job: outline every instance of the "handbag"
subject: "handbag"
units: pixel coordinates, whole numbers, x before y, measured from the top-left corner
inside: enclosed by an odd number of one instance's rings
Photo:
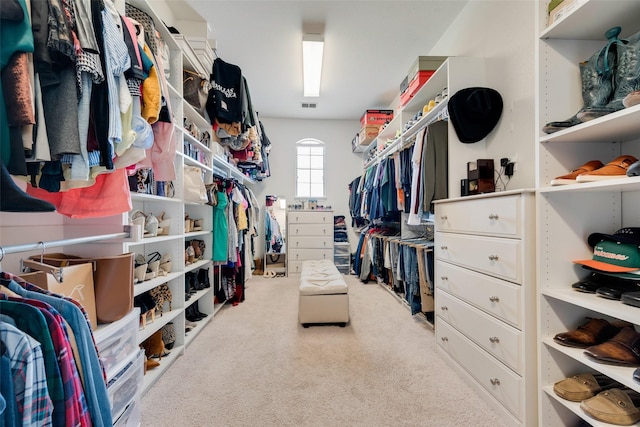
[[[196,166],[184,165],[183,184],[183,200],[186,202],[205,204],[208,200],[206,189],[203,179],[201,168]]]
[[[41,260],[44,264],[57,267],[63,267],[86,263],[91,263],[95,267],[92,271],[93,275],[93,291],[95,312],[97,323],[109,323],[119,320],[130,312],[133,308],[134,290],[133,286],[134,266],[134,253],[129,253],[113,256],[94,258],[87,258],[61,253],[52,253],[32,256],[30,260]]]
[[[189,70],[183,70],[183,98],[197,110],[202,116],[204,114],[207,97],[211,86],[207,78],[199,74]]]
[[[88,316],[93,331],[97,328],[97,316],[96,303],[94,289],[94,272],[95,264],[87,260],[81,262],[74,265],[62,266],[54,266],[29,259],[30,260],[22,260],[23,267],[28,267],[34,274],[21,274],[21,277],[33,284],[54,293],[73,299],[82,305]]]

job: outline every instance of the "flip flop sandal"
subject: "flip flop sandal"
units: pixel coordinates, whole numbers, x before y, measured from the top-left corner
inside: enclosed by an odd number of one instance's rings
[[[581,409],[589,415],[597,420],[616,425],[632,425],[640,420],[640,394],[628,388],[615,388],[602,392],[592,398],[582,401],[580,405]]]
[[[563,399],[575,402],[580,402],[595,396],[602,391],[621,386],[620,384],[602,374],[582,373],[562,380],[555,383],[553,389],[556,394]]]

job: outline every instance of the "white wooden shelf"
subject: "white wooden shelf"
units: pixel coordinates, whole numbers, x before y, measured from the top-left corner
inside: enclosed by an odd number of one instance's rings
[[[540,409],[540,426],[547,427],[576,423],[581,419],[595,426],[608,426],[589,417],[574,403],[558,398],[553,391],[553,384],[571,375],[586,371],[599,372],[639,392],[640,385],[632,379],[633,368],[599,363],[586,357],[582,350],[556,344],[552,338],[555,334],[576,328],[588,317],[600,317],[610,320],[624,320],[636,325],[640,324],[639,308],[571,289],[571,284],[589,273],[572,262],[576,259],[591,259],[594,250],[587,244],[587,237],[594,232],[612,233],[625,226],[638,226],[640,219],[634,208],[640,201],[640,177],[623,176],[598,182],[578,183],[562,186],[549,186],[550,180],[580,166],[590,160],[601,160],[604,164],[621,155],[640,156],[640,106],[635,106],[547,135],[541,131],[546,122],[566,119],[582,107],[581,91],[582,81],[578,64],[600,50],[607,43],[605,32],[613,27],[622,26],[621,39],[640,31],[640,1],[624,1],[577,0],[576,7],[547,28],[547,0],[537,0],[537,79],[538,99],[535,125],[538,130],[537,149],[538,215],[537,219],[538,261],[537,276],[539,324],[539,375],[541,392]]]

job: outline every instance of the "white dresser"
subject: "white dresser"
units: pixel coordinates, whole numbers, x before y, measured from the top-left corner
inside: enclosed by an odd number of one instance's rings
[[[518,190],[436,201],[435,214],[435,331],[439,352],[510,425],[537,426],[536,322],[535,241],[535,193],[531,190]]]
[[[301,270],[302,262],[306,260],[333,260],[334,242],[333,243],[334,233],[334,220],[333,211],[325,210],[287,210],[287,274],[300,274]]]

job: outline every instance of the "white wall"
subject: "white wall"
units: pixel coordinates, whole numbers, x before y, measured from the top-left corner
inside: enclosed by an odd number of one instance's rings
[[[478,0],[469,2],[429,54],[436,56],[458,56],[481,57],[486,59],[486,86],[496,89],[503,96],[504,108],[500,122],[484,142],[486,151],[485,158],[493,158],[497,166],[501,157],[517,158],[516,171],[506,189],[535,187],[535,131],[534,127],[535,93],[534,55],[535,49],[534,26],[535,4],[534,0]],[[327,199],[325,203],[333,206],[337,214],[346,216],[348,225],[351,220],[348,211],[348,183],[362,172],[362,155],[351,153],[350,141],[359,127],[359,122],[350,120],[337,121],[283,119],[262,118],[265,129],[274,146],[270,158],[272,176],[254,187],[257,196],[262,203],[266,194],[285,195],[288,204],[294,201],[295,183],[295,143],[302,138],[317,138],[327,143]],[[353,250],[358,238],[353,233],[349,236]],[[463,163],[476,159],[455,159]],[[427,32],[430,26],[424,25]]]
[[[534,0],[474,0],[469,2],[431,51],[430,55],[482,57],[486,59],[486,86],[496,89],[502,95],[504,106],[503,113],[499,123],[485,141],[487,158],[493,158],[497,167],[500,158],[517,156],[516,171],[506,189],[513,189],[535,187],[535,139],[536,133],[534,128],[535,106],[535,58],[534,17],[537,13]],[[465,163],[474,159],[458,159]]]
[[[272,148],[269,158],[271,176],[263,181],[256,184],[252,187],[263,208],[266,195],[285,196],[288,205],[295,202],[295,143],[304,138],[315,138],[325,143],[325,168],[326,190],[327,196],[325,200],[318,200],[318,204],[331,205],[334,211],[334,215],[344,215],[349,229],[350,221],[348,203],[349,193],[347,184],[362,173],[362,159],[359,154],[354,154],[351,150],[351,141],[359,127],[359,120],[309,120],[265,118],[260,117],[267,135],[272,143]],[[357,243],[355,235],[351,234],[350,239],[351,244],[354,249]],[[263,245],[256,245],[261,251]],[[256,254],[263,253],[256,250]]]

